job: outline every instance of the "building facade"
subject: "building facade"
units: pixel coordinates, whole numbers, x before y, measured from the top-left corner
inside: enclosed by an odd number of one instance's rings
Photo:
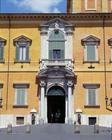
[[[96,123],[102,126],[106,126],[110,127],[112,122],[112,49],[112,25],[111,0],[68,0],[67,5],[67,13],[61,14],[0,14],[0,127],[5,127],[10,123],[14,126],[23,125],[27,123],[35,124],[56,123],[67,123],[71,124],[76,121],[78,123],[84,125],[92,125]]]

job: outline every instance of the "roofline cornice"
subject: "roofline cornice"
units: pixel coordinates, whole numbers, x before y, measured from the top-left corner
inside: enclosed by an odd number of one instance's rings
[[[0,19],[5,20],[10,20],[8,19],[13,20],[19,20],[17,19],[22,20],[27,20],[25,19],[29,20],[31,19],[36,20],[34,19],[38,20],[36,19],[41,20],[46,20],[44,19],[48,20],[54,18],[59,18],[72,20],[76,19],[77,20],[81,18],[86,19],[104,19],[102,18],[108,19],[112,19],[112,13],[74,13],[70,14],[64,13],[51,13],[53,14],[49,13],[43,13],[45,14],[41,13],[43,14],[39,13],[0,13]]]

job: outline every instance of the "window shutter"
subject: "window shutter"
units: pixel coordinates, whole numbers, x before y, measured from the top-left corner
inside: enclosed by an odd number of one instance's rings
[[[97,90],[93,89],[88,89],[88,101],[89,105],[96,105],[96,93],[95,95],[96,92],[95,91]]]
[[[28,62],[29,58],[29,47],[26,47],[26,59]]]
[[[87,46],[87,61],[95,61],[96,60],[95,55],[95,46],[89,46],[91,45]]]
[[[3,52],[4,54],[3,49],[4,49],[1,45],[0,50],[0,60],[3,60]]]
[[[21,105],[25,105],[25,89],[21,89]]]
[[[64,60],[64,50],[61,50],[61,59]]]
[[[19,59],[20,56],[18,55],[20,55],[19,50],[21,48],[17,47],[16,48],[16,60],[20,60]]]
[[[18,88],[17,91],[17,103],[16,101],[17,105],[25,105],[25,89],[22,89]]]
[[[53,58],[53,50],[49,50],[49,59],[52,60]]]

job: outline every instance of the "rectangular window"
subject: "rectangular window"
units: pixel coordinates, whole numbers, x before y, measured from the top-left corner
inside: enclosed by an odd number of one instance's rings
[[[1,44],[0,46],[0,61],[2,61],[3,60],[4,48]]]
[[[21,61],[28,61],[29,59],[29,47],[23,46],[18,46],[20,47],[16,47],[16,60]]]
[[[92,62],[92,61],[95,62],[93,61],[98,61],[97,52],[97,47],[94,45],[87,45],[86,48],[86,59],[84,60]]]
[[[58,59],[56,60],[61,59],[61,50],[53,50],[53,59]]]
[[[15,88],[15,105],[22,106],[27,105],[27,86],[25,85],[16,85]]]
[[[85,84],[83,85],[86,90],[85,89],[86,93],[85,95],[86,99],[85,97],[86,101],[86,106],[88,106],[93,107],[91,106],[95,107],[93,106],[99,106],[98,103],[98,88],[101,86],[98,84]]]
[[[52,60],[59,60],[57,59],[63,60],[65,56],[64,57],[65,53],[65,42],[63,41],[50,41],[49,44],[49,59]]]
[[[92,106],[93,104],[93,106],[97,104],[96,101],[96,89],[88,89],[88,94],[87,92],[88,96],[87,94],[88,98],[88,105]]]
[[[91,117],[87,118],[89,119],[89,125],[95,125],[97,121],[96,117]]]
[[[24,117],[16,117],[16,124],[19,125],[23,125],[24,123]]]
[[[85,0],[85,10],[97,10],[97,0]]]

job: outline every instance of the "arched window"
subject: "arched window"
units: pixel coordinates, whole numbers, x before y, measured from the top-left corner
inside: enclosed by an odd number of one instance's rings
[[[62,32],[58,30],[53,30],[55,31],[52,31],[49,37],[49,59],[52,60],[63,60],[64,59],[65,49],[65,41],[63,32]]]

